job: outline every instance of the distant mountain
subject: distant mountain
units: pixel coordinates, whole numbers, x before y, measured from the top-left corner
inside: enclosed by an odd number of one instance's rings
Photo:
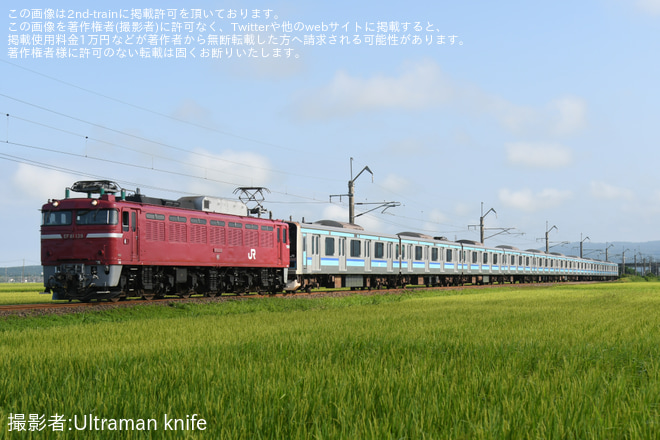
[[[16,267],[6,267],[0,268],[0,282],[21,282],[23,278],[28,282],[43,282],[43,271],[42,266],[18,266]]]
[[[636,255],[638,261],[651,258],[655,261],[660,261],[660,241],[638,242],[621,242],[601,243],[586,241],[583,244],[583,257],[601,260],[605,261],[605,249],[608,248],[607,256],[609,261],[621,263],[624,250],[626,263],[633,263]],[[560,245],[551,245],[550,252],[557,252],[566,255],[580,256],[580,242],[575,242]],[[544,251],[546,247],[542,246],[536,248]]]

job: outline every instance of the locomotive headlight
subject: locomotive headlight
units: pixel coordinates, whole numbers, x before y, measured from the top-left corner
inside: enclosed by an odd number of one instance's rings
[[[59,201],[53,201],[52,205],[54,206],[52,207],[55,207],[59,206]]]
[[[94,206],[98,205],[98,200],[96,199],[94,200],[90,203]]]

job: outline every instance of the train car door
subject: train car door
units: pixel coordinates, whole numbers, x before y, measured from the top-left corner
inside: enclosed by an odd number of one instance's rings
[[[320,256],[320,235],[311,235],[312,247],[312,271],[321,271]]]
[[[134,209],[125,209],[122,213],[122,230],[123,246],[121,254],[123,261],[139,261],[139,246],[137,218],[138,218],[138,211]]]
[[[364,252],[365,257],[364,260],[365,271],[371,271],[371,253],[372,241],[370,240],[365,240],[364,245],[365,245]]]
[[[277,248],[278,246],[277,255],[277,259],[278,265],[281,265],[284,259],[285,249],[289,247],[289,243],[287,242],[288,232],[286,228],[282,228],[282,226],[276,226],[277,232],[276,231],[277,237]]]
[[[347,268],[346,253],[346,238],[342,237],[338,238],[339,244],[339,271],[341,271],[346,272]]]
[[[386,252],[387,262],[387,272],[392,272],[393,270],[393,243],[389,242],[386,244],[387,254]]]

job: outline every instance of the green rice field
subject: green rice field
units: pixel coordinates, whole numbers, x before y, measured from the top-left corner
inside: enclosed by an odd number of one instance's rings
[[[290,297],[203,304],[150,305],[52,316],[0,317],[0,438],[23,438],[396,439],[652,439],[660,437],[660,283],[652,282],[452,290],[390,295],[357,295],[338,298]]]
[[[51,303],[51,295],[42,295],[38,292],[43,292],[44,288],[43,283],[0,283],[0,305],[19,304]]]

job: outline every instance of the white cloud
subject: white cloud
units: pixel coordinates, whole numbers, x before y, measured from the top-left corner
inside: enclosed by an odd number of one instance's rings
[[[424,215],[430,220],[423,224],[423,230],[428,231],[437,231],[442,229],[441,225],[445,225],[450,222],[450,218],[445,214],[437,209],[433,209],[430,213]]]
[[[560,135],[564,135],[573,133],[579,131],[587,126],[586,113],[587,115],[587,104],[585,100],[574,96],[564,96],[550,102],[548,106],[548,112],[553,118],[555,134]]]
[[[200,194],[215,195],[227,194],[227,188],[219,188],[219,186],[228,185],[232,190],[239,186],[267,186],[273,180],[270,163],[266,157],[255,153],[227,150],[219,154],[214,154],[198,148],[186,161],[186,167],[192,173],[209,180],[208,182],[195,180],[189,186],[189,192]]]
[[[637,0],[636,5],[641,11],[650,13],[654,15],[660,14],[660,0]]]
[[[571,164],[573,159],[571,150],[559,144],[545,143],[536,143],[517,142],[505,144],[508,162],[514,165],[518,165],[541,168],[559,168],[567,166]]]
[[[184,99],[173,113],[173,117],[182,120],[204,125],[211,126],[212,122],[211,116],[212,112],[208,109],[203,107],[196,101],[192,99]]]
[[[388,191],[398,194],[406,191],[406,189],[410,184],[409,180],[401,176],[393,174],[388,174],[384,181],[379,183],[379,185]]]
[[[499,192],[499,199],[506,206],[526,212],[535,212],[559,206],[565,201],[572,197],[571,191],[562,191],[555,189],[545,189],[537,193],[533,193],[530,189],[526,189],[518,191],[511,191],[507,189],[501,189]]]
[[[388,156],[393,154],[405,156],[418,155],[427,155],[428,153],[427,142],[421,139],[411,138],[406,138],[399,140],[393,141],[388,144],[385,151]]]
[[[347,116],[359,112],[397,108],[410,109],[422,109],[443,102],[449,101],[453,92],[451,81],[444,75],[436,64],[431,62],[426,62],[411,66],[402,74],[398,78],[379,75],[366,79],[353,77],[344,71],[338,71],[329,84],[314,91],[308,93],[301,103],[301,114],[306,117],[323,119],[333,117]]]
[[[516,134],[539,133],[562,136],[576,132],[586,126],[586,102],[581,98],[570,96],[556,98],[541,106],[519,105],[483,90],[476,85],[458,81],[445,74],[435,62],[429,60],[419,63],[406,65],[399,76],[376,75],[369,78],[355,77],[344,71],[338,71],[329,83],[314,90],[308,90],[296,100],[298,116],[308,119],[326,119],[351,116],[357,113],[395,109],[412,111],[441,107],[454,111],[459,110],[475,118],[485,114],[493,118],[508,130]]]
[[[30,198],[41,201],[43,203],[52,198],[58,199],[65,197],[65,188],[70,187],[78,179],[74,176],[57,171],[39,168],[24,164],[19,164],[17,169],[12,178],[12,181],[15,186],[14,190]]]
[[[475,211],[475,207],[471,205],[469,205],[465,203],[459,203],[454,207],[454,211],[456,215],[463,217],[471,215],[473,215]]]
[[[322,216],[321,218],[343,222],[348,222],[348,208],[340,205],[332,204],[323,209]],[[373,216],[369,215],[363,215],[365,216],[360,216],[355,219],[355,223],[361,226],[367,231],[383,231],[383,226],[380,220]],[[356,210],[356,215],[360,212]]]
[[[631,190],[614,186],[602,181],[592,181],[590,184],[590,189],[592,196],[601,199],[609,200],[630,201],[634,199],[634,194]]]

